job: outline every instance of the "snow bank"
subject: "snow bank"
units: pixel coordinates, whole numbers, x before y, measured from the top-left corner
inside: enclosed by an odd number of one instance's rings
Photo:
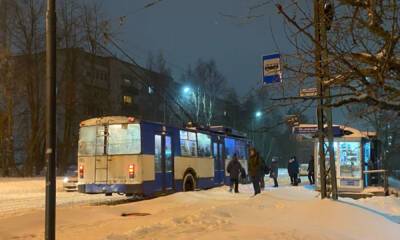
[[[241,193],[237,194],[228,193],[224,187],[205,191],[186,193],[178,193],[164,199],[169,202],[173,201],[178,205],[182,204],[183,209],[175,211],[173,216],[157,218],[150,224],[140,225],[123,234],[111,234],[107,236],[107,240],[128,239],[275,239],[279,240],[320,239],[398,239],[400,232],[400,226],[379,214],[366,210],[355,205],[362,206],[368,204],[375,206],[378,202],[383,206],[398,206],[400,199],[390,198],[384,198],[377,200],[363,200],[353,201],[351,205],[346,202],[334,202],[330,200],[319,200],[317,193],[304,187],[297,187],[267,188],[260,196],[250,197],[252,190],[250,185],[240,187]],[[189,203],[195,205],[200,203],[201,207],[185,207]],[[390,208],[384,210],[398,215],[396,207],[395,213]]]
[[[340,201],[320,200],[317,192],[309,185],[294,187],[282,183],[289,181],[283,176],[280,180],[281,187],[277,188],[268,187],[259,195],[252,197],[253,190],[251,185],[240,185],[238,194],[229,193],[227,187],[221,187],[203,191],[177,193],[149,200],[111,206],[105,205],[93,206],[77,205],[65,205],[57,209],[57,239],[105,239],[109,240],[154,239],[166,240],[173,239],[202,239],[206,240],[222,239],[265,239],[288,240],[356,240],[397,239],[400,235],[400,225],[397,221],[400,215],[400,199],[393,197],[378,197],[356,200],[341,198]],[[20,216],[12,215],[0,218],[0,239],[26,239],[43,239],[43,210],[39,209]],[[126,217],[122,217],[122,213],[131,213]],[[105,195],[96,195],[104,199]],[[269,179],[268,186],[272,185]]]

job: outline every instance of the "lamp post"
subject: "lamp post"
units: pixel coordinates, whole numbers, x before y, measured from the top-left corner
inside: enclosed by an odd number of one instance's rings
[[[56,169],[55,160],[56,147],[55,143],[56,135],[56,14],[55,10],[56,0],[47,0],[47,7],[46,32],[46,142],[45,155],[47,167],[46,182],[45,214],[45,240],[55,240],[55,222],[56,214],[55,210],[56,206]]]

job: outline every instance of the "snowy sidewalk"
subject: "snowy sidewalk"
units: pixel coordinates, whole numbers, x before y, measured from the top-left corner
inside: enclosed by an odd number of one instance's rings
[[[111,206],[105,205],[96,206],[82,205],[77,206],[71,205],[59,207],[57,211],[57,239],[104,239],[113,240],[146,239],[185,239],[250,239],[304,240],[317,239],[340,240],[354,239],[369,240],[383,239],[387,240],[396,239],[400,236],[400,224],[396,223],[400,213],[400,199],[392,197],[377,197],[359,200],[341,199],[337,202],[319,199],[319,193],[314,191],[312,187],[308,185],[294,187],[286,185],[287,179],[280,178],[280,188],[270,188],[271,182],[267,183],[267,188],[259,195],[252,197],[253,190],[251,185],[240,185],[240,194],[229,193],[227,187],[221,187],[203,191],[177,193],[149,200]],[[40,209],[18,216],[11,216],[0,218],[0,239],[43,239],[44,209]],[[122,212],[130,216],[122,217]]]

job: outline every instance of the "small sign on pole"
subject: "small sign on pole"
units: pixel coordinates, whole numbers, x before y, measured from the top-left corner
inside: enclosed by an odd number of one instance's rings
[[[282,82],[281,60],[281,55],[279,54],[270,54],[272,55],[267,55],[263,56],[263,83],[266,84],[277,83]]]
[[[304,89],[301,89],[300,92],[300,97],[310,97],[317,96],[318,94],[317,88],[308,88]]]

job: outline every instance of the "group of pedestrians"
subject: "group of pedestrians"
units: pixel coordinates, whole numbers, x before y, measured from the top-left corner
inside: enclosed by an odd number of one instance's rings
[[[277,159],[273,157],[272,161],[271,166],[267,165],[255,148],[251,147],[249,151],[248,170],[248,174],[253,185],[254,191],[254,195],[259,194],[265,187],[265,175],[270,174],[268,176],[274,180],[274,187],[278,187],[278,183],[277,179],[278,175],[278,168]],[[232,158],[227,167],[227,171],[230,175],[230,192],[234,191],[235,193],[239,192],[238,186],[239,182],[239,175],[242,178],[246,178],[246,174],[244,169],[240,163],[235,153]]]
[[[254,195],[259,194],[265,187],[265,175],[269,175],[270,178],[273,179],[274,184],[273,187],[278,187],[278,157],[273,157],[271,161],[271,165],[269,166],[266,164],[254,147],[251,147],[249,151],[248,168],[248,174],[253,185],[254,191]],[[230,192],[234,191],[235,193],[239,193],[239,178],[246,179],[246,174],[245,170],[241,164],[238,159],[237,154],[234,154],[232,158],[227,167],[227,171],[230,175]],[[294,156],[289,159],[288,163],[287,168],[291,183],[291,185],[296,186],[301,182],[299,175],[299,163],[296,157]],[[308,178],[311,185],[315,184],[314,169],[314,158],[315,157],[311,156],[308,165]]]

